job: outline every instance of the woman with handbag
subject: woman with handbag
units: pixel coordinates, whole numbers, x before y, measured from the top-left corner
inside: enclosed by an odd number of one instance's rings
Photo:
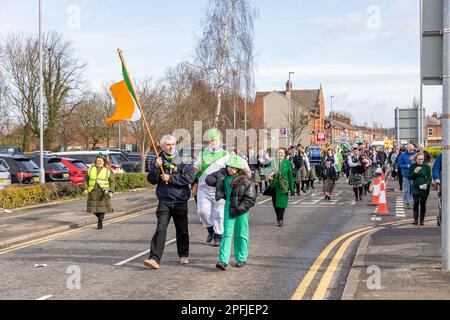
[[[265,195],[271,194],[272,198],[272,201],[277,218],[278,226],[283,228],[285,211],[288,206],[288,201],[289,191],[294,193],[294,181],[292,167],[292,163],[286,159],[287,151],[285,148],[278,148],[278,159],[272,160],[272,173],[268,177],[270,184],[268,190],[266,190]]]
[[[420,225],[423,226],[426,213],[426,203],[428,199],[430,193],[432,180],[432,173],[431,168],[425,161],[425,155],[422,153],[417,153],[413,158],[413,163],[409,168],[408,177],[411,181],[411,191],[414,201],[414,220],[413,224],[418,226],[419,222],[419,208],[420,210]]]
[[[84,181],[84,194],[87,195],[87,212],[95,214],[98,220],[97,229],[102,229],[105,213],[109,213],[113,212],[111,201],[111,197],[115,190],[115,179],[106,155],[99,153],[94,162],[85,176]]]

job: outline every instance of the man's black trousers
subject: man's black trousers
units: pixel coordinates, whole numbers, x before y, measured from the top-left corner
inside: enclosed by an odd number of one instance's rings
[[[151,242],[150,255],[150,259],[154,259],[156,262],[160,263],[164,251],[166,240],[168,226],[171,218],[173,218],[176,230],[176,236],[178,256],[180,257],[188,257],[189,253],[189,244],[188,221],[188,202],[180,203],[175,203],[159,202],[156,213],[157,221],[157,228]]]

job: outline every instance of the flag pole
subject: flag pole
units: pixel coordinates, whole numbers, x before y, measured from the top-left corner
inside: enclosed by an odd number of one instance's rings
[[[121,49],[117,49],[120,58],[125,71],[129,78],[132,91],[133,94],[136,100],[136,102],[141,113],[142,118],[152,145],[156,157],[158,157],[158,151],[154,142],[153,136],[152,135],[147,121],[139,100],[137,95],[132,81],[130,77],[129,76],[128,70],[125,63]],[[164,170],[162,165],[160,165],[161,172],[164,173]]]

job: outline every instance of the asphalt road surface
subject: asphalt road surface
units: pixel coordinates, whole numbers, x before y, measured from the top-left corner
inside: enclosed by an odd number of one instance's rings
[[[338,262],[335,272],[331,274],[330,282],[324,287],[322,282],[331,260],[337,253],[339,246],[333,247],[325,260],[317,266],[317,259],[328,245],[340,236],[357,229],[376,226],[380,221],[372,221],[373,207],[367,206],[369,195],[361,202],[355,202],[351,188],[341,179],[330,202],[323,199],[320,183],[305,195],[291,197],[283,228],[277,227],[275,214],[268,197],[259,197],[255,208],[251,211],[250,230],[250,251],[248,264],[240,269],[233,267],[233,257],[229,268],[225,273],[215,268],[218,249],[205,243],[207,233],[200,223],[196,213],[194,202],[190,202],[189,224],[190,234],[190,265],[179,266],[175,243],[171,240],[175,238],[175,229],[171,221],[167,238],[168,243],[159,270],[150,270],[142,264],[147,257],[151,238],[156,227],[154,212],[105,225],[103,230],[88,229],[47,241],[36,243],[24,248],[0,254],[0,299],[194,299],[288,300],[301,288],[302,293],[296,298],[311,299],[322,283],[323,299],[340,299],[351,264],[355,254],[359,238],[351,243]],[[390,208],[395,207],[396,195],[392,194],[389,198]],[[395,217],[383,218],[383,222],[401,220]],[[313,277],[302,286],[307,275],[312,273]]]

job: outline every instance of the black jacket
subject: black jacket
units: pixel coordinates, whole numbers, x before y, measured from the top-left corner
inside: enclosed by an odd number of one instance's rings
[[[231,218],[235,218],[247,212],[255,205],[257,197],[256,190],[254,184],[251,180],[245,180],[239,187],[233,188],[231,193],[229,214]],[[216,200],[218,201],[224,199],[226,200],[226,196],[224,186],[224,181],[227,174],[227,170],[228,169],[224,168],[210,175],[206,179],[206,185],[216,188]]]
[[[160,202],[178,203],[188,201],[191,195],[191,185],[195,179],[195,175],[193,166],[190,162],[182,160],[178,154],[173,160],[173,164],[177,167],[176,172],[171,174],[168,184],[162,181],[161,176],[161,168],[154,163],[149,164],[149,173],[147,177],[148,182],[153,185],[157,185],[156,196]],[[158,156],[163,157],[163,152]]]

